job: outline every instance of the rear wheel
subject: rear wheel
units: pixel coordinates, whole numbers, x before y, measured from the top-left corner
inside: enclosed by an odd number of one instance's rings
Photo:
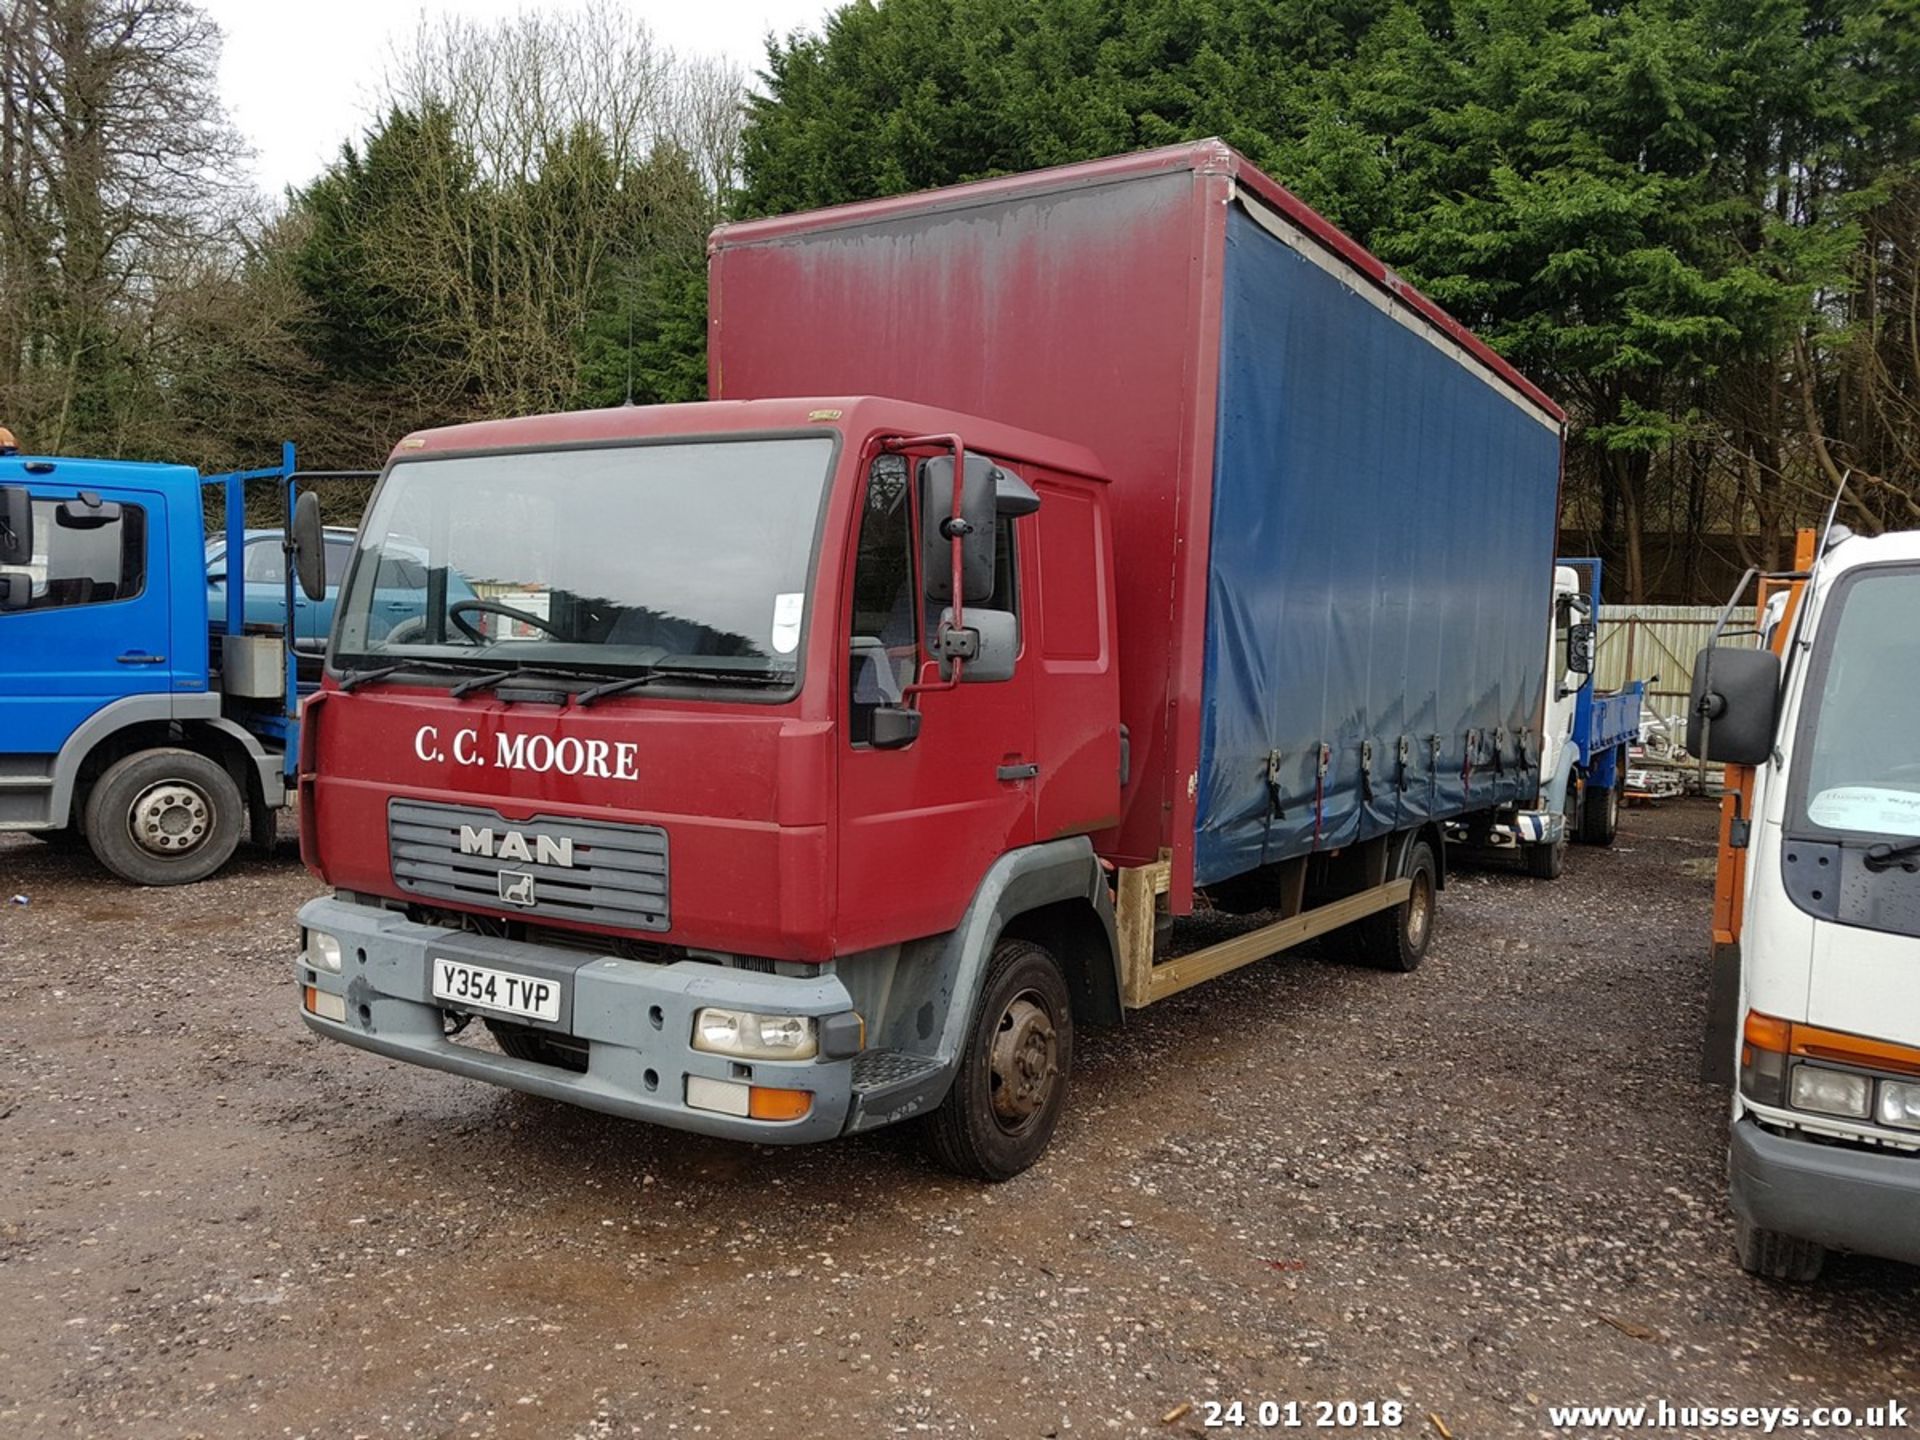
[[[1818,1243],[1756,1226],[1736,1215],[1736,1247],[1741,1265],[1747,1272],[1773,1280],[1791,1283],[1809,1283],[1817,1278],[1822,1268],[1827,1251]]]
[[[1589,787],[1581,808],[1578,838],[1582,844],[1601,847],[1611,846],[1617,834],[1620,811],[1626,783],[1628,757],[1625,746],[1616,749],[1614,760],[1614,782],[1605,792],[1597,793]]]
[[[1410,849],[1401,876],[1413,882],[1410,894],[1403,903],[1361,919],[1340,932],[1343,947],[1354,960],[1377,968],[1404,973],[1418,969],[1429,947],[1437,917],[1438,864],[1430,843],[1420,839]]]
[[[936,1160],[957,1174],[1001,1182],[1029,1168],[1047,1147],[1064,1107],[1073,1052],[1074,1031],[1067,985],[1055,958],[1036,943],[1004,939],[995,947],[952,1090],[927,1122],[927,1142]]]
[[[245,829],[245,808],[239,787],[220,764],[199,753],[176,747],[142,751],[118,760],[103,773],[88,796],[85,815],[85,836],[97,859],[119,878],[138,885],[163,886],[196,882],[214,873],[231,857]]]

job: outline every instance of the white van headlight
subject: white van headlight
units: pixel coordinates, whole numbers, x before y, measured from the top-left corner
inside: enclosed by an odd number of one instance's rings
[[[1878,1087],[1877,1117],[1880,1123],[1892,1127],[1920,1130],[1920,1082],[1912,1082],[1885,1080]]]

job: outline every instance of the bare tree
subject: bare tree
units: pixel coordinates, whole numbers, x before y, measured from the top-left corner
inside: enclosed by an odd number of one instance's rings
[[[238,175],[243,149],[213,96],[220,39],[216,26],[185,0],[13,0],[0,9],[0,383],[9,412],[47,450],[81,442],[111,454],[119,449],[155,296],[175,274],[198,265],[207,249],[228,243],[248,193]]]

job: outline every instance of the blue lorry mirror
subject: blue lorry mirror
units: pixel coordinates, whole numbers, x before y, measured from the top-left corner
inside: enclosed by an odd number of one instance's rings
[[[299,496],[295,508],[292,531],[295,570],[302,590],[310,601],[320,601],[326,597],[324,538],[317,493],[309,490]]]
[[[1582,675],[1589,675],[1593,672],[1595,656],[1595,626],[1591,621],[1575,623],[1568,628],[1568,643],[1567,668],[1570,672]]]
[[[31,494],[24,486],[0,487],[0,566],[27,565],[31,560],[33,549],[33,527]]]
[[[957,532],[962,542],[962,578],[965,604],[984,602],[993,596],[996,564],[996,517],[999,468],[983,457],[968,454],[962,484],[960,518],[954,519],[954,460],[948,455],[924,460],[919,467],[922,544],[921,574],[926,599],[946,603],[952,600],[951,536]]]

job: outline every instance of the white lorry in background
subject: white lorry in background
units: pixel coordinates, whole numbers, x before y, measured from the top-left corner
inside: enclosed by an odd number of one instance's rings
[[[1761,649],[1707,648],[1696,664],[1687,749],[1728,767],[1716,908],[1709,1074],[1733,1084],[1730,1183],[1740,1261],[1750,1271],[1782,1280],[1812,1280],[1829,1249],[1920,1262],[1920,531],[1859,539],[1833,527],[1822,552],[1803,534],[1795,574],[1763,578],[1756,620]]]
[[[1593,557],[1557,561],[1546,661],[1548,679],[1542,729],[1541,789],[1532,806],[1497,818],[1489,834],[1462,833],[1470,845],[1518,849],[1534,878],[1557,879],[1562,872],[1569,842],[1610,847],[1617,832],[1620,807],[1627,780],[1629,745],[1638,737],[1645,684],[1634,680],[1616,692],[1598,693],[1593,682],[1602,562]]]

